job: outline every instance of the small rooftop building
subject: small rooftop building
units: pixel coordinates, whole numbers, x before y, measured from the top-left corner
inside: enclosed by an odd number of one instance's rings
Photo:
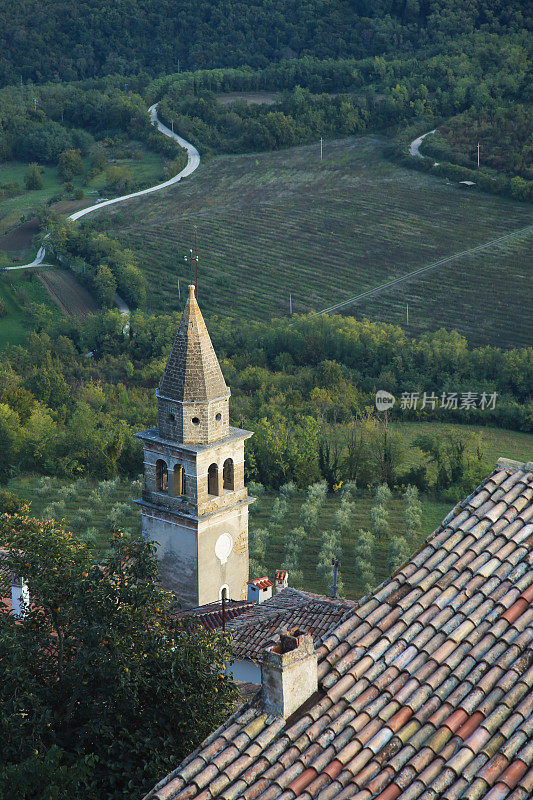
[[[454,508],[420,550],[389,579],[334,623],[315,644],[316,684],[311,680],[296,709],[271,704],[271,681],[146,796],[145,800],[297,800],[530,800],[533,796],[533,569],[533,465],[501,460],[494,471],[473,494]],[[297,629],[277,651],[275,692],[285,689],[283,669],[301,665],[310,655],[308,639]]]

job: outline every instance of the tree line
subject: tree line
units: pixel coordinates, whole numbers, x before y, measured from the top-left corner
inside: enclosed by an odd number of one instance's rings
[[[305,316],[271,323],[241,321],[237,328],[231,320],[212,317],[208,325],[227,382],[232,388],[232,423],[256,431],[247,448],[247,477],[274,489],[293,479],[302,488],[324,478],[331,490],[339,481],[357,480],[359,486],[413,484],[421,490],[445,491],[455,486],[462,490],[487,468],[473,435],[418,442],[425,461],[414,469],[406,458],[406,446],[392,424],[397,420],[419,420],[491,425],[531,432],[532,426],[533,347],[505,351],[491,347],[471,349],[461,335],[443,330],[410,340],[400,327],[340,316],[322,317]],[[133,432],[152,425],[156,416],[154,389],[160,379],[179,320],[179,314],[157,316],[134,310],[127,333],[120,313],[110,309],[83,321],[53,317],[34,303],[32,324],[36,327],[23,345],[7,347],[0,366],[0,479],[5,482],[17,472],[34,471],[62,477],[136,475],[142,470],[142,452]],[[491,409],[439,407],[395,408],[385,417],[372,410],[378,387],[399,396],[404,392],[497,392],[497,403]],[[86,245],[98,253],[98,264],[111,264],[115,245],[102,235],[92,234]]]
[[[145,89],[148,97],[159,100],[159,113],[167,124],[174,125],[205,153],[232,153],[278,149],[317,140],[323,136],[340,136],[395,127],[404,128],[416,120],[421,132],[434,128],[452,116],[454,120],[441,129],[457,131],[445,154],[437,137],[427,140],[423,146],[442,161],[436,172],[464,179],[471,178],[472,152],[460,152],[461,136],[484,138],[485,167],[490,166],[490,174],[477,170],[478,184],[487,190],[510,193],[517,199],[530,199],[533,184],[529,172],[529,149],[530,112],[521,102],[528,96],[532,70],[526,40],[521,34],[498,34],[475,34],[462,42],[464,48],[451,48],[437,54],[422,50],[414,54],[388,54],[362,59],[321,60],[310,56],[273,63],[264,69],[230,68],[181,73],[157,79]],[[389,152],[409,164],[407,134],[401,133]],[[246,102],[246,93],[271,92],[269,102]],[[243,95],[228,104],[220,102],[219,95],[232,92]],[[433,161],[417,159],[419,169],[433,169]]]
[[[128,91],[123,82],[108,78],[98,81],[87,81],[83,83],[49,84],[42,86],[13,86],[0,90],[0,163],[16,159],[33,165],[33,184],[27,188],[40,188],[34,181],[39,181],[37,165],[56,165],[63,181],[70,181],[76,175],[82,174],[87,163],[90,176],[106,168],[105,146],[123,139],[140,142],[153,151],[176,162],[176,172],[187,162],[186,154],[176,141],[160,135],[152,127],[144,99],[134,88],[144,88],[144,82],[133,83]],[[4,195],[14,190],[12,186],[3,186]],[[112,174],[108,183],[114,183]]]

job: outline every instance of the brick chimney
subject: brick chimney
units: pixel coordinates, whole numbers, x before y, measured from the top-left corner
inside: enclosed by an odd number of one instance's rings
[[[269,713],[287,718],[309,698],[318,689],[317,660],[312,636],[297,629],[290,631],[282,631],[280,635],[280,643],[264,648],[261,667],[262,697],[265,710]]]

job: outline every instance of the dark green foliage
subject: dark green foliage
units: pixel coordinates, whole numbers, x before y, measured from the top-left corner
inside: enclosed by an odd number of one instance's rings
[[[56,255],[76,273],[77,278],[88,285],[103,306],[113,307],[116,290],[133,309],[146,301],[146,283],[143,275],[137,266],[135,254],[130,250],[123,250],[117,241],[103,234],[87,232],[75,225],[52,217],[49,222],[51,232],[50,245]],[[122,172],[122,168],[113,168]]]
[[[144,3],[122,0],[111,9],[100,0],[89,0],[78,7],[76,14],[60,0],[52,0],[46,4],[33,0],[6,5],[1,14],[0,83],[16,83],[22,78],[41,82],[59,77],[63,80],[81,79],[102,74],[147,72],[158,74],[182,69],[248,65],[262,68],[290,54],[300,57],[310,54],[322,58],[365,57],[390,52],[411,52],[418,43],[434,47],[452,38],[477,31],[520,30],[528,25],[524,4],[517,0],[503,4],[428,1],[424,3],[399,3],[389,0],[374,2],[363,0],[349,4],[316,0],[310,3],[289,3],[285,0],[271,0],[267,3],[238,0],[199,4],[190,0],[150,0]],[[30,18],[32,34],[24,35]],[[123,81],[131,84],[134,79],[126,76]]]
[[[151,149],[177,161],[184,166],[187,156],[178,143],[156,133],[152,128],[144,99],[133,91],[125,92],[123,82],[109,77],[100,81],[87,81],[83,83],[49,84],[39,87],[11,86],[0,90],[0,161],[16,158],[20,160],[59,165],[62,178],[67,181],[83,172],[83,164],[79,156],[86,157],[95,149],[95,140],[106,142],[114,135],[115,140],[125,136],[144,143]],[[97,163],[98,169],[103,169],[105,164]],[[94,157],[98,163],[98,153]]]
[[[62,180],[69,181],[76,175],[82,174],[84,168],[80,150],[76,149],[68,149],[60,153],[58,161],[58,170]]]
[[[247,444],[247,478],[275,489],[293,480],[301,489],[325,477],[331,488],[355,479],[362,492],[384,481],[391,486],[416,482],[420,490],[434,489],[451,500],[468,493],[489,468],[476,438],[469,434],[419,439],[418,445],[431,465],[431,474],[413,463],[393,422],[410,420],[475,423],[530,431],[532,424],[530,391],[533,384],[533,349],[503,351],[493,348],[469,349],[461,336],[441,332],[409,340],[401,329],[346,317],[304,317],[262,324],[211,318],[207,322],[226,380],[232,389],[232,423],[256,432]],[[156,417],[155,387],[159,382],[180,316],[149,316],[139,311],[132,313],[130,330],[124,334],[124,319],[116,310],[108,310],[81,323],[68,320],[46,324],[47,332],[29,334],[24,346],[7,348],[0,369],[0,429],[0,476],[5,482],[13,472],[32,470],[70,478],[85,474],[101,477],[138,474],[142,468],[141,449],[133,432],[152,426]],[[392,410],[387,421],[370,412],[381,374],[393,376],[401,385],[424,386],[427,393],[449,387],[499,393],[495,409],[444,409]],[[76,240],[97,265],[110,264],[115,245],[106,236],[93,234]]]
[[[12,492],[0,488],[0,514],[19,514],[24,506],[24,502]]]
[[[9,573],[24,575],[30,587],[30,603],[23,618],[17,622],[9,613],[0,611],[0,731],[2,742],[0,761],[0,799],[9,800],[16,794],[24,800],[39,797],[67,799],[69,791],[81,800],[121,800],[127,796],[142,796],[154,783],[173,768],[228,715],[234,695],[233,685],[222,674],[229,652],[225,638],[200,628],[177,629],[169,610],[170,598],[156,587],[157,569],[153,546],[141,539],[124,544],[117,533],[113,552],[102,563],[94,564],[92,551],[53,522],[6,516],[0,518],[0,545],[8,548],[7,571],[2,573],[2,592],[8,592]]]
[[[28,190],[38,190],[43,188],[44,184],[43,178],[38,163],[31,163],[28,168],[28,171],[24,177],[24,181],[25,185]]]
[[[29,126],[19,133],[15,140],[13,148],[13,155],[21,161],[38,161],[44,163],[57,163],[60,153],[72,146],[72,140],[67,130],[57,122],[51,120],[44,123],[37,123]]]

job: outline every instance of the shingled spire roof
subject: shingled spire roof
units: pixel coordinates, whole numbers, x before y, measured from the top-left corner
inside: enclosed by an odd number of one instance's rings
[[[169,358],[159,386],[159,394],[171,400],[190,402],[207,401],[229,395],[229,390],[226,384],[206,326],[195,296],[194,286],[189,287],[189,295]]]

